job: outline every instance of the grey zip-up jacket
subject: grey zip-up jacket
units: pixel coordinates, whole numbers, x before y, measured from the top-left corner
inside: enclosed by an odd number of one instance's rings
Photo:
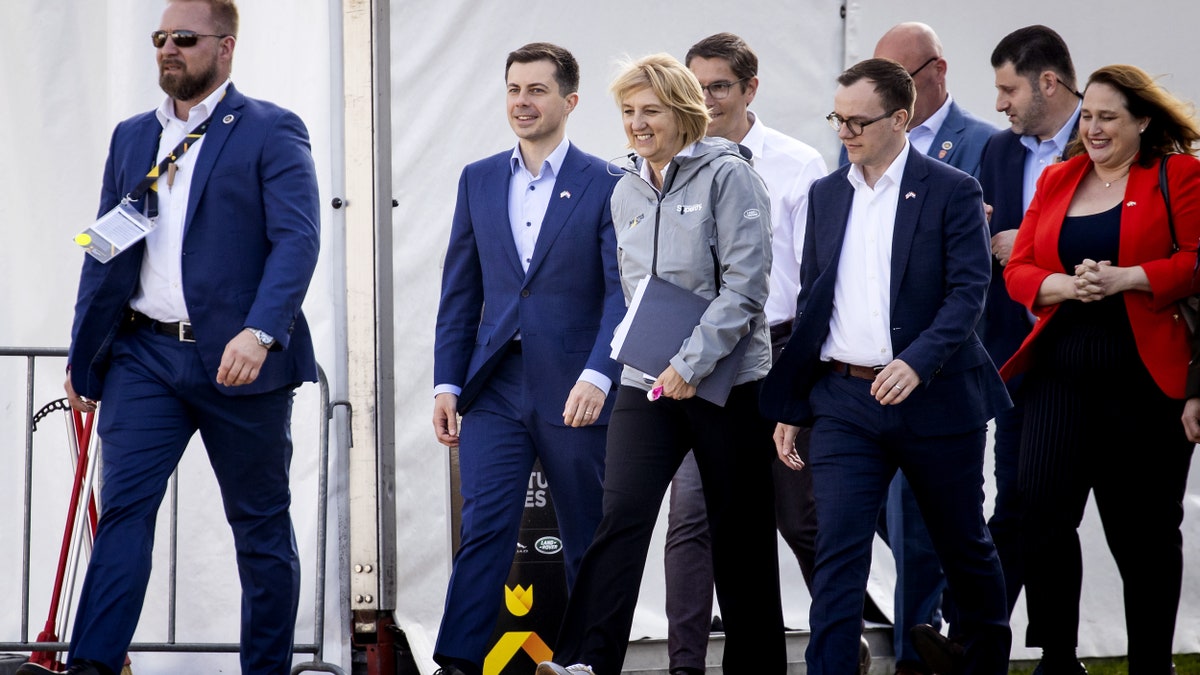
[[[627,306],[641,278],[651,273],[656,225],[659,229],[657,271],[658,277],[713,300],[689,338],[682,344],[670,363],[689,384],[696,386],[753,326],[754,333],[734,384],[756,381],[765,376],[771,365],[769,329],[763,311],[768,294],[771,259],[770,204],[767,189],[737,145],[723,138],[705,137],[691,147],[692,156],[676,156],[664,171],[664,191],[662,195],[640,176],[641,157],[628,165],[611,198],[622,284]],[[636,370],[625,366],[621,384],[650,389]],[[721,281],[718,288],[716,268],[719,263]]]

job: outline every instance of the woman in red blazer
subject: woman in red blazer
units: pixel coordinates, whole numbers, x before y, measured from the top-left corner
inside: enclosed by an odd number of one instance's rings
[[[1182,576],[1182,502],[1192,450],[1181,425],[1189,350],[1188,330],[1176,310],[1176,300],[1196,291],[1197,244],[1200,239],[1200,162],[1190,154],[1200,132],[1182,104],[1138,68],[1119,65],[1102,68],[1090,76],[1083,100],[1078,138],[1069,150],[1070,160],[1045,170],[1019,232],[1004,277],[1010,295],[1038,316],[1035,328],[1001,372],[1007,378],[1026,372],[1020,392],[1027,404],[1018,481],[1023,502],[1029,624],[1026,644],[1044,649],[1038,675],[1086,672],[1075,656],[1083,562],[1077,532],[1090,490],[1094,493],[1108,542],[1124,581],[1130,675],[1171,673],[1171,649]],[[1169,194],[1181,250],[1174,253],[1159,178],[1160,161],[1169,153]]]

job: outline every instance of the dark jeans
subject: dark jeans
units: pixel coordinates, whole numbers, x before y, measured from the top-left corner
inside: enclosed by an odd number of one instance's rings
[[[713,595],[712,546],[699,469],[692,454],[688,453],[671,483],[666,542],[664,547],[665,609],[668,622],[668,651],[670,668],[704,669],[713,616]],[[775,494],[775,511],[778,531],[795,555],[806,584],[810,589],[815,554],[816,522],[811,470],[795,471],[777,460],[772,463]],[[801,428],[796,443],[797,453],[807,464],[809,429]]]

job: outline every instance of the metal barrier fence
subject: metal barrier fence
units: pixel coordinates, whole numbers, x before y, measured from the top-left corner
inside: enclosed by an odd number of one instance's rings
[[[20,348],[0,347],[0,357],[26,358],[25,435],[24,463],[20,642],[0,642],[0,650],[22,652],[40,651],[63,652],[69,650],[69,642],[39,642],[29,640],[29,598],[31,547],[34,425],[37,418],[55,410],[67,409],[64,399],[56,400],[35,411],[34,388],[36,377],[36,359],[41,358],[65,358],[68,350],[56,348]],[[291,675],[306,672],[322,672],[347,675],[343,668],[323,661],[325,600],[329,445],[329,424],[335,408],[349,405],[344,401],[330,402],[328,382],[323,369],[319,369],[318,381],[321,413],[319,422],[318,497],[316,544],[316,563],[313,638],[311,642],[296,642],[292,650],[297,654],[312,654],[312,661],[293,665]],[[167,622],[167,639],[163,642],[144,642],[131,644],[129,652],[239,653],[239,643],[212,643],[177,641],[176,636],[176,608],[178,533],[178,472],[171,476],[168,494],[170,508]]]

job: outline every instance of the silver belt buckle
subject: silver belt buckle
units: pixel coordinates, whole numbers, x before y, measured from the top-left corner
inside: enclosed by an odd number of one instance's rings
[[[178,338],[180,342],[195,343],[194,333],[191,331],[192,326],[191,322],[181,321],[178,324]]]

